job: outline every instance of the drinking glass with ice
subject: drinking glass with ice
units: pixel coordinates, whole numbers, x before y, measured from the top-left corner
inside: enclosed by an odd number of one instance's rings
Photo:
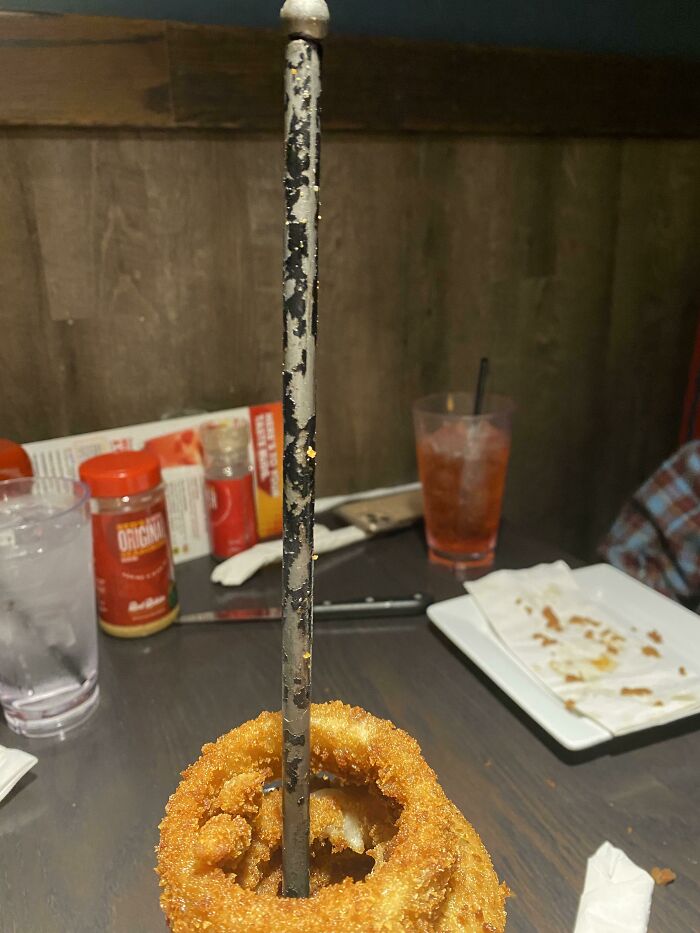
[[[0,703],[10,729],[26,736],[59,735],[82,722],[98,703],[96,617],[89,495],[86,485],[69,479],[38,477],[0,481]]]
[[[430,559],[457,569],[488,567],[493,563],[501,515],[503,495],[510,452],[512,404],[509,399],[497,396],[489,397],[480,414],[474,414],[474,397],[471,393],[456,392],[432,395],[419,400],[413,405],[419,473],[422,486],[426,533]]]

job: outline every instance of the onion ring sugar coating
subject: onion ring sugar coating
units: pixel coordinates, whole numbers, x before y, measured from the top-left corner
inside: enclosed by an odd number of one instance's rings
[[[280,791],[264,792],[264,785],[280,776],[281,731],[279,714],[264,713],[203,748],[201,757],[183,773],[182,781],[166,806],[158,849],[161,904],[173,933],[417,933],[502,933],[505,927],[506,884],[499,884],[488,855],[475,830],[445,796],[415,740],[389,722],[336,701],[312,706],[311,753],[312,772],[338,775],[344,786],[311,794],[312,896],[306,900],[279,897],[281,820]],[[365,860],[371,869],[362,880],[353,880],[354,867]]]

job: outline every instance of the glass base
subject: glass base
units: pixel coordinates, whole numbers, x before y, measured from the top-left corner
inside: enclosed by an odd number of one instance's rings
[[[458,571],[466,571],[474,569],[488,569],[493,565],[495,556],[495,550],[490,550],[480,553],[452,554],[430,547],[428,549],[430,562],[448,567],[453,570]]]
[[[2,707],[9,728],[16,733],[28,737],[43,737],[60,736],[83,723],[97,707],[99,700],[99,688],[96,681],[86,683],[84,689],[73,697],[70,703],[57,709],[22,709]]]

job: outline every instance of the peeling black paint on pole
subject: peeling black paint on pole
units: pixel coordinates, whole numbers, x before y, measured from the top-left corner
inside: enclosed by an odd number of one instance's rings
[[[285,61],[285,227],[283,273],[284,347],[283,395],[284,438],[282,689],[283,894],[292,897],[309,897],[309,812],[310,722],[313,583],[313,532],[315,477],[315,351],[317,324],[317,249],[320,147],[320,40],[325,33],[328,15],[324,0],[287,0],[281,14],[290,32]]]

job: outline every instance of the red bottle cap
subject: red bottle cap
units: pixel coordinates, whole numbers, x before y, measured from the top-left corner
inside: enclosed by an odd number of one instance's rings
[[[89,486],[92,496],[96,498],[117,498],[145,492],[159,485],[161,481],[161,471],[159,462],[155,455],[146,451],[126,451],[105,454],[88,459],[80,465],[79,471],[80,479]]]
[[[10,479],[25,477],[31,477],[33,473],[31,462],[26,452],[22,446],[10,440],[4,439],[0,439],[0,481]]]

